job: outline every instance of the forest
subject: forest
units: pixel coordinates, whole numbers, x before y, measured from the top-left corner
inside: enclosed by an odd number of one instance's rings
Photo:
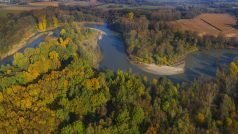
[[[1,17],[0,26],[0,56],[4,53],[10,50],[12,46],[19,42],[22,38],[29,36],[34,32],[34,21],[32,17],[26,16],[20,18],[22,19],[18,19],[21,17],[11,16],[7,16],[9,17]]]
[[[57,11],[50,14],[51,10],[45,10],[48,11],[45,15],[42,15],[43,10],[41,11],[25,12],[18,14],[13,14],[11,13],[6,16],[4,16],[0,17],[1,21],[0,22],[0,57],[4,59],[4,54],[18,46],[22,46],[23,45],[34,36],[40,33],[42,33],[49,29],[54,27],[58,27],[59,23],[59,21],[56,15]]]
[[[30,12],[28,11],[23,12],[19,14],[15,14],[11,13],[6,16],[4,16],[0,17],[0,58],[4,58],[5,54],[13,49],[18,45],[23,44],[26,42],[35,35],[40,34],[47,34],[44,32],[51,30],[60,26],[60,24],[64,23],[67,21],[74,21],[72,20],[81,21],[100,21],[99,19],[92,15],[75,10],[70,11],[70,10],[65,11],[62,7],[62,10],[55,8],[49,7],[49,8],[38,10],[34,10]]]
[[[205,82],[201,78],[188,85],[178,84],[174,84],[169,80],[165,78],[149,80],[145,77],[141,78],[128,72],[119,71],[115,73],[110,71],[102,72],[96,71],[92,65],[80,50],[80,45],[83,40],[90,37],[92,33],[86,29],[78,30],[73,24],[69,24],[63,27],[58,38],[52,38],[48,39],[37,48],[30,48],[25,50],[24,53],[18,53],[14,55],[13,65],[2,66],[0,79],[1,83],[0,88],[0,131],[4,133],[61,133],[65,134],[74,133],[166,133],[236,133],[238,132],[237,106],[238,102],[237,90],[238,76],[238,61],[234,60],[227,70],[218,70],[216,79]]]
[[[94,38],[98,35],[94,31],[77,25],[79,21],[86,21],[99,20],[95,16],[96,12],[84,9],[69,10],[66,14],[61,14],[62,10],[67,10],[65,6],[60,8],[64,8],[57,14],[47,15],[52,12],[44,11],[45,15],[40,11],[25,14],[32,16],[39,14],[41,19],[34,20],[38,30],[45,31],[47,27],[56,24],[53,18],[57,18],[58,23],[63,23],[60,33],[57,37],[49,37],[36,48],[28,48],[22,53],[15,53],[12,65],[5,65],[0,68],[0,133],[8,133],[12,134],[17,133],[52,133],[73,134],[77,133],[96,134],[112,134],[116,133],[123,134],[127,133],[138,134],[142,133],[151,134],[161,133],[162,134],[205,134],[203,133],[216,134],[223,133],[238,134],[238,59],[234,59],[227,69],[218,69],[215,79],[200,78],[188,84],[184,83],[174,83],[165,77],[150,80],[146,76],[142,77],[136,75],[129,72],[98,71],[95,67],[94,56],[90,55],[96,53],[91,49],[87,49],[87,45],[91,45],[90,41],[85,44],[85,41]],[[207,49],[216,47],[219,48],[229,45],[229,41],[218,38],[211,37],[199,38],[192,33],[187,32],[183,33],[171,31],[172,29],[166,22],[161,20],[156,23],[147,16],[140,16],[132,12],[125,11],[125,14],[116,14],[120,17],[114,16],[110,16],[106,18],[113,28],[125,28],[121,32],[127,45],[127,49],[129,56],[135,56],[144,62],[155,62],[159,64],[171,64],[178,60],[176,56],[183,56],[185,52],[189,52],[203,48]],[[97,12],[102,16],[109,14],[113,14],[116,12],[104,13]],[[92,12],[85,15],[84,12]],[[159,52],[160,55],[154,55]]]
[[[167,65],[172,65],[180,62],[184,60],[187,54],[195,51],[207,49],[222,48],[226,48],[230,46],[236,46],[237,43],[233,41],[235,40],[225,38],[221,35],[217,37],[206,35],[202,37],[193,32],[188,31],[184,31],[184,32],[176,30],[170,22],[181,18],[192,18],[192,16],[183,15],[179,12],[175,10],[164,10],[165,14],[164,15],[162,11],[158,12],[155,11],[149,14],[137,14],[137,11],[131,11],[127,13],[122,14],[121,17],[112,18],[110,22],[111,27],[121,33],[127,47],[127,52],[130,58],[133,60],[146,63],[153,63]]]

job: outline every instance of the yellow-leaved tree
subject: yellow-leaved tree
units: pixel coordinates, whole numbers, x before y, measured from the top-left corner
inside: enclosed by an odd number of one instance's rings
[[[205,121],[205,117],[203,113],[198,113],[195,117],[196,122],[199,124],[203,124]]]
[[[38,20],[38,27],[39,31],[46,31],[47,25],[47,20],[45,15],[43,15],[39,17]]]
[[[235,64],[237,63],[231,62],[229,68],[230,75],[235,76],[238,74],[238,66]]]
[[[70,43],[71,39],[70,38],[66,38],[66,39],[62,41],[61,39],[60,42],[61,40],[60,45],[63,47],[68,47],[66,46]]]
[[[129,12],[128,14],[128,18],[129,20],[133,20],[134,18],[134,13],[133,12]]]
[[[51,60],[50,65],[52,70],[53,69],[58,69],[61,65],[61,63],[59,59],[59,54],[55,51],[53,51],[49,53],[49,57]]]
[[[58,19],[55,17],[53,17],[53,25],[54,27],[58,27],[59,23]]]

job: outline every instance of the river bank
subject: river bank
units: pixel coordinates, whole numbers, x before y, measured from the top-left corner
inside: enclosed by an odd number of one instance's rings
[[[80,45],[81,53],[83,53],[87,58],[90,63],[91,61],[92,66],[95,66],[93,67],[98,68],[99,64],[103,57],[102,54],[100,47],[98,44],[98,41],[102,39],[102,34],[101,32],[97,30],[93,30],[94,32],[89,37],[89,38],[82,40],[79,45]]]
[[[108,29],[107,25],[105,24],[103,25],[92,25],[88,27],[93,30],[100,31],[104,36],[103,36],[102,41],[98,42],[101,44],[100,46],[103,52],[103,60],[101,63],[101,68],[102,70],[107,69],[106,66],[110,66],[109,68],[114,70],[117,71],[117,69],[122,69],[127,70],[129,69],[136,70],[139,72],[144,72],[141,74],[146,74],[148,73],[155,76],[166,75],[173,75],[180,74],[184,73],[185,69],[184,70],[185,65],[185,61],[184,59],[180,62],[173,66],[169,66],[163,65],[164,66],[154,64],[150,64],[140,63],[133,60],[129,58],[124,47],[124,45],[121,39],[120,35],[114,34],[114,32]],[[112,62],[111,59],[115,59]]]
[[[16,53],[17,52],[22,48],[26,46],[29,42],[31,42],[36,39],[43,35],[44,34],[36,32],[34,33],[33,33],[29,36],[25,38],[24,38],[18,43],[12,46],[12,49],[11,49],[6,53],[0,55],[0,60],[1,60]]]
[[[53,33],[53,31],[63,26],[61,25],[57,26],[59,27],[52,27],[47,29],[46,31],[42,32],[36,31],[28,36],[24,38],[18,43],[12,46],[12,48],[7,52],[3,54],[0,54],[0,60],[4,60],[3,59],[15,54],[15,53],[19,51],[23,48],[27,46],[29,44],[30,44],[39,38],[43,36],[51,36]]]
[[[103,31],[95,28],[91,28],[89,27],[87,28],[95,31],[96,31],[100,33],[99,40],[102,38],[102,35],[106,35],[107,34]]]
[[[185,61],[181,62],[180,63],[173,66],[161,65],[153,64],[139,63],[135,61],[130,61],[131,63],[135,65],[142,70],[143,70],[149,73],[157,75],[167,76],[174,75],[183,74],[185,71]]]
[[[78,22],[78,24],[83,25],[91,24],[96,25],[101,25],[101,26],[105,24],[105,22],[99,21],[98,22],[94,21],[87,21],[89,22],[85,21],[80,21],[82,22]]]
[[[83,40],[80,40],[80,44],[78,44],[80,48],[81,56],[83,56],[88,59],[89,63],[96,68],[98,68],[100,63],[103,58],[102,52],[98,43],[103,37],[106,33],[104,31],[94,28],[88,27],[87,24],[100,25],[100,23],[94,22],[87,22],[89,23],[83,22],[78,22],[76,23],[75,23],[77,27],[77,30],[80,31],[86,28],[87,29],[91,30],[88,35],[84,36]]]

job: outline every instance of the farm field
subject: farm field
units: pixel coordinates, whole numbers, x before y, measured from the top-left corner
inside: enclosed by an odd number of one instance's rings
[[[45,8],[41,6],[42,7],[37,6],[23,5],[24,6],[18,5],[8,5],[6,6],[5,6],[1,8],[0,9],[0,10],[4,10],[17,11],[28,11],[38,9]]]
[[[96,6],[102,4],[101,2],[96,2],[92,3],[88,1],[75,1],[73,2],[67,2],[63,3],[64,5],[69,6],[93,6],[91,5]]]
[[[29,3],[28,5],[38,7],[46,7],[50,6],[54,7],[58,7],[60,2],[31,2],[33,3]]]
[[[12,5],[3,5],[5,6],[1,6],[0,9],[0,17],[3,17],[10,13],[18,14],[24,11],[29,11],[37,9],[41,9],[45,7],[42,7],[29,6],[25,5],[27,6]]]
[[[161,7],[159,6],[145,5],[136,5],[130,4],[132,5],[124,4],[100,4],[96,6],[96,8],[105,10],[118,9],[118,10],[123,9],[157,9]]]
[[[57,7],[61,4],[65,5],[66,6],[86,6],[84,7],[91,6],[95,6],[95,8],[102,9],[106,11],[108,10],[115,9],[156,9],[160,8],[160,6],[142,5],[137,5],[119,4],[104,4],[100,2],[91,3],[87,1],[78,1],[74,2],[36,2],[28,3],[28,5],[0,5],[0,16],[1,16],[5,15],[9,13],[13,13],[17,12],[33,10],[37,9],[41,9],[47,7]]]
[[[30,3],[27,5],[12,5],[0,4],[0,17],[3,17],[10,13],[17,14],[18,14],[24,11],[28,11],[40,9],[50,6],[54,6],[54,7],[58,6],[58,3],[60,2],[37,2],[35,3]]]
[[[49,6],[53,7],[57,7],[61,4],[68,6],[89,6],[94,5],[94,6],[102,4],[99,2],[92,3],[88,1],[76,1],[74,2],[33,2],[28,4],[28,5],[36,7],[49,7]]]
[[[9,14],[19,14],[23,12],[24,11],[28,11],[38,9],[40,8],[26,7],[10,7],[12,8],[8,7],[6,8],[0,8],[0,17],[5,17]]]
[[[238,34],[238,30],[236,27],[236,19],[228,14],[221,14],[209,13],[205,13],[207,14],[202,14],[192,19],[188,19],[178,20],[172,23],[176,29],[181,30],[187,31],[192,31],[197,33],[201,36],[206,35],[211,35],[215,36],[222,35],[226,37],[236,37],[237,39]]]

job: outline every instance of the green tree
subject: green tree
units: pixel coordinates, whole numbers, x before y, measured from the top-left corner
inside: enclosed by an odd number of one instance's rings
[[[14,54],[14,55],[13,59],[14,57],[13,64],[13,65],[18,67],[22,69],[26,69],[28,67],[29,63],[29,59],[26,57],[21,53],[18,53]]]
[[[70,125],[66,126],[62,129],[61,130],[61,134],[75,134],[73,133],[83,134],[84,132],[84,127],[82,122],[81,121],[77,121],[75,122]]]

